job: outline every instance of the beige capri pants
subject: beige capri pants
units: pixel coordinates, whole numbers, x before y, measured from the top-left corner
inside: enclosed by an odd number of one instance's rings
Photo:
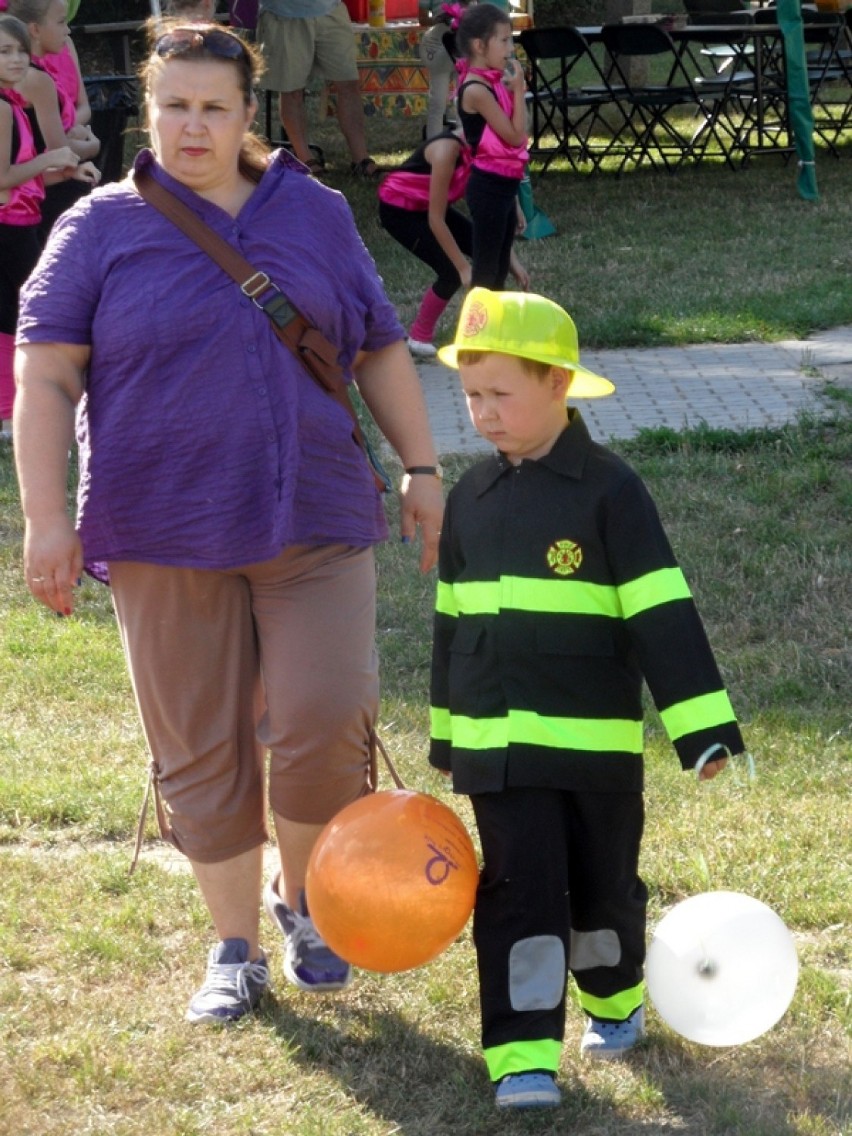
[[[344,806],[371,790],[369,740],[378,712],[378,663],[375,645],[375,570],[373,550],[338,545],[321,547],[291,546],[274,559],[228,571],[197,570],[130,562],[109,563],[114,606],[136,699],[152,758],[154,778],[167,819],[162,835],[193,861],[213,864],[233,857],[268,840],[264,750],[270,751],[268,805],[285,820],[309,824],[325,824]]]

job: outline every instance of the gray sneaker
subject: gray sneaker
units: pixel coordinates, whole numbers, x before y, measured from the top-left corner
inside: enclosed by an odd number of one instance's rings
[[[559,1106],[561,1099],[561,1093],[552,1074],[544,1073],[519,1073],[508,1075],[502,1079],[496,1087],[495,1102],[498,1108],[507,1109],[523,1109]]]
[[[310,918],[303,892],[300,898],[300,911],[295,911],[282,901],[277,890],[279,876],[275,876],[267,885],[264,891],[264,907],[270,917],[283,934],[285,941],[284,973],[288,980],[300,989],[309,992],[319,992],[341,990],[348,986],[352,979],[352,967],[331,950],[323,941]]]
[[[186,1020],[193,1023],[229,1023],[237,1020],[256,1007],[269,981],[269,972],[266,958],[262,955],[255,961],[248,961],[248,943],[240,938],[229,938],[210,949],[205,981],[201,988],[195,993],[186,1012]]]
[[[618,1022],[602,1020],[590,1017],[581,1042],[580,1051],[583,1057],[598,1059],[618,1059],[626,1055],[645,1035],[645,1018],[644,1005],[640,1005],[626,1020]]]

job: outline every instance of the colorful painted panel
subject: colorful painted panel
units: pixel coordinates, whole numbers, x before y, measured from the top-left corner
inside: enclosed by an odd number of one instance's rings
[[[382,28],[373,28],[356,25],[354,29],[360,82],[366,116],[409,116],[425,115],[427,106],[429,83],[428,73],[419,61],[419,42],[422,29],[412,24],[403,24],[398,26],[388,25]]]

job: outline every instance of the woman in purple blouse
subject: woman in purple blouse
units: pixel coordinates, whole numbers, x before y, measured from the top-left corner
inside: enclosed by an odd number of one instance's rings
[[[63,216],[21,298],[15,445],[26,526],[24,556],[27,583],[36,599],[67,616],[82,569],[111,584],[116,615],[151,757],[161,831],[190,861],[216,931],[205,982],[189,1002],[189,1021],[231,1021],[256,1007],[270,976],[259,939],[260,903],[284,936],[285,976],[305,991],[341,989],[351,980],[351,968],[321,942],[303,898],[307,860],[321,828],[339,809],[368,791],[369,741],[378,705],[373,546],[387,536],[381,500],[346,413],[275,337],[267,318],[203,251],[138,194],[130,177],[87,198]],[[434,563],[443,504],[425,405],[400,325],[342,196],[321,185],[283,151],[269,156],[249,129],[256,110],[257,55],[234,34],[211,25],[173,26],[156,38],[142,76],[152,145],[136,161],[264,272],[339,349],[340,360],[405,468],[401,502],[401,539],[421,533],[421,571]],[[76,526],[67,514],[64,489],[75,418],[80,469]],[[267,792],[281,865],[263,887]]]

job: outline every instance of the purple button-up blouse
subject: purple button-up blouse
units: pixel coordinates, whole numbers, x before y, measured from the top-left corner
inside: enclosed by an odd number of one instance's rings
[[[341,543],[364,547],[387,537],[383,508],[364,455],[352,439],[349,416],[314,380],[275,336],[267,318],[199,247],[123,182],[95,191],[60,218],[37,268],[22,292],[18,343],[59,342],[92,346],[91,359],[78,418],[79,462],[78,523],[87,570],[105,579],[104,561],[119,559],[197,568],[225,569],[273,558],[287,545]],[[144,150],[137,160],[279,285],[308,319],[339,347],[347,374],[358,349],[378,350],[405,336],[343,197],[308,177],[283,151],[277,154],[236,219],[170,178]]]

